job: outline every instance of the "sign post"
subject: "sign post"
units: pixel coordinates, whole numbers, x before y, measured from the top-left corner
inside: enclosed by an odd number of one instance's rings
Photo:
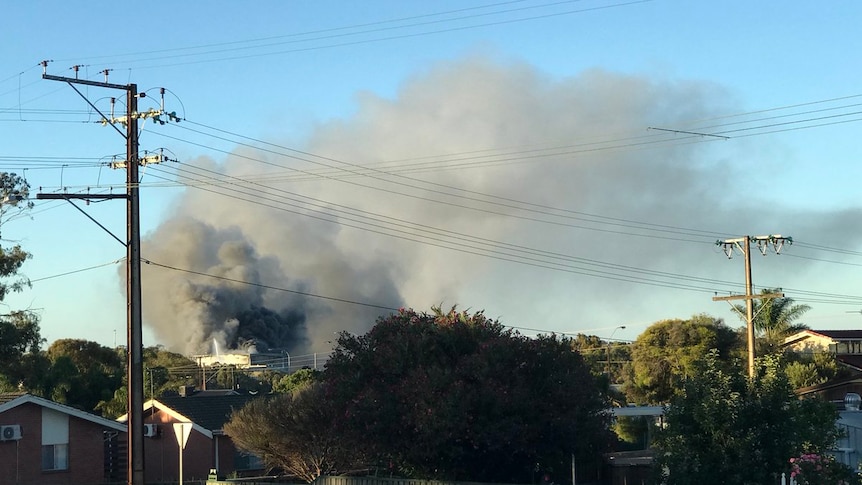
[[[182,485],[183,481],[183,451],[192,429],[192,423],[173,423],[174,432],[179,446],[179,485]]]

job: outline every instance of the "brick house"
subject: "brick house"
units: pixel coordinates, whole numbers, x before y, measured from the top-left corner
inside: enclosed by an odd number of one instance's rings
[[[145,443],[145,482],[165,482],[176,481],[179,477],[179,448],[173,424],[178,423],[192,423],[192,429],[183,452],[183,481],[206,480],[211,469],[215,469],[220,477],[232,475],[243,476],[258,475],[264,471],[259,461],[238,451],[229,437],[223,433],[223,426],[229,419],[232,412],[241,408],[256,396],[248,394],[240,394],[230,390],[196,391],[191,387],[182,389],[179,395],[165,396],[144,403]],[[124,422],[126,415],[117,419]]]
[[[20,393],[0,394],[0,485],[85,485],[125,481],[127,437],[125,425],[114,421],[36,396]]]

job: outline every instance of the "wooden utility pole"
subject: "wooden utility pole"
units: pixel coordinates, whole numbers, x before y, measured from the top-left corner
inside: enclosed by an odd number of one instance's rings
[[[140,159],[138,151],[138,118],[158,118],[163,110],[138,113],[138,98],[145,95],[138,93],[136,84],[121,85],[107,82],[108,70],[103,71],[105,75],[105,83],[82,79],[53,76],[46,73],[47,61],[43,61],[42,79],[66,82],[97,112],[102,116],[103,124],[109,124],[126,138],[126,161],[111,164],[112,168],[126,168],[126,194],[37,194],[37,199],[61,199],[69,201],[73,199],[98,200],[124,198],[127,202],[127,239],[125,243],[127,250],[126,266],[127,272],[127,382],[128,389],[127,412],[128,456],[127,483],[131,485],[144,485],[143,365],[142,317],[140,234],[139,165],[143,163],[159,163],[162,157]],[[125,91],[127,96],[125,116],[117,118],[105,116],[76,88],[75,84],[85,85]],[[116,124],[125,125],[125,134],[118,128]]]
[[[722,297],[717,296],[713,297],[713,301],[746,300],[747,345],[748,361],[748,372],[749,378],[753,378],[755,373],[755,337],[753,303],[753,299],[762,299],[781,298],[785,294],[779,293],[761,294],[757,295],[753,294],[752,274],[751,269],[750,247],[752,242],[756,242],[762,254],[765,256],[770,243],[778,255],[785,243],[792,244],[792,238],[779,235],[771,235],[769,236],[748,236],[716,242],[716,245],[723,246],[726,256],[731,259],[734,247],[742,252],[745,262],[745,295],[738,295]]]

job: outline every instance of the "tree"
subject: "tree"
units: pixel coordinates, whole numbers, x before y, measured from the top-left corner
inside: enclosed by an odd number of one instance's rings
[[[29,377],[25,356],[29,354],[39,354],[41,344],[45,341],[40,335],[39,320],[38,316],[30,312],[17,311],[0,317],[0,374],[5,375],[10,385],[17,387],[23,385],[24,380]],[[4,257],[0,247],[0,266],[2,266]],[[2,276],[2,269],[0,269],[0,276]]]
[[[40,336],[38,315],[30,311],[13,311],[0,317],[0,381],[6,382],[1,386],[13,391],[23,387],[25,379],[32,378],[25,355],[29,353],[38,353],[44,340]],[[28,279],[19,273],[22,266],[31,256],[17,244],[10,246],[3,244],[0,239],[0,303],[11,292],[21,292],[31,284]],[[29,185],[25,179],[13,173],[0,172],[0,225],[5,222],[31,208],[33,204],[27,200],[29,193]]]
[[[597,450],[608,441],[605,396],[580,354],[571,351],[572,341],[554,336],[525,337],[478,313],[435,308],[431,314],[405,310],[380,319],[368,333],[358,337],[343,332],[323,374],[329,399],[339,404],[339,431],[351,448],[365,450],[373,461],[413,477],[523,483],[531,480],[537,463],[544,468],[567,469],[571,454]]]
[[[321,372],[310,368],[304,368],[289,374],[286,374],[273,382],[273,392],[288,393],[308,386],[321,379]]]
[[[281,469],[310,483],[320,475],[349,470],[344,443],[335,431],[336,423],[339,417],[331,401],[326,398],[322,383],[313,383],[291,392],[254,400],[232,415],[230,420],[224,427],[225,432],[239,448],[259,456],[270,469]]]
[[[197,364],[183,355],[165,350],[161,345],[143,348],[144,372],[144,393],[150,398],[157,398],[169,392],[177,392],[181,386],[193,385],[199,381],[199,369]],[[126,376],[125,371],[122,375],[122,385],[114,390],[112,395],[98,403],[96,409],[106,417],[115,418],[126,413],[127,401]],[[124,351],[117,354],[123,363],[127,362]]]
[[[603,340],[599,336],[581,334],[577,334],[575,338],[571,340],[573,350],[581,353],[585,361],[589,366],[593,374],[597,376],[605,376],[610,384],[622,381],[624,366],[619,364],[629,361],[631,357],[630,344],[621,342],[611,342]],[[608,370],[611,371],[608,377]]]
[[[785,368],[791,387],[795,389],[826,383],[831,380],[851,376],[852,371],[840,363],[834,354],[826,352],[810,354],[802,354],[789,351],[784,353],[784,357],[787,361]]]
[[[806,325],[796,322],[810,309],[810,305],[794,304],[794,299],[787,297],[779,298],[765,298],[753,301],[754,327],[756,332],[764,337],[767,352],[775,350],[787,336],[808,328]],[[742,321],[747,324],[747,315],[745,305],[734,305],[734,308]],[[762,295],[781,292],[780,288],[771,288],[760,291]]]
[[[781,367],[780,356],[768,356],[757,361],[757,374],[751,381],[739,370],[726,371],[717,351],[712,350],[694,366],[696,371],[685,379],[682,393],[673,398],[665,413],[666,429],[660,430],[654,443],[657,458],[655,470],[663,475],[660,480],[667,485],[698,483],[704,485],[732,483],[741,485],[752,484],[777,483],[778,475],[786,469],[790,458],[805,453],[820,453],[831,448],[840,434],[836,426],[837,413],[831,403],[813,399],[797,400]]]
[[[696,362],[711,349],[717,349],[719,358],[728,366],[734,365],[742,348],[739,335],[725,325],[722,320],[702,314],[693,316],[690,320],[666,320],[655,323],[639,336],[631,346],[631,364],[627,369],[624,389],[629,401],[641,404],[663,404],[668,402],[678,393],[685,378],[693,374]]]
[[[46,390],[53,400],[90,412],[94,411],[100,402],[111,399],[117,389],[122,385],[124,373],[124,364],[121,355],[114,350],[94,342],[80,339],[58,339],[47,348],[46,355],[51,363],[48,374]]]

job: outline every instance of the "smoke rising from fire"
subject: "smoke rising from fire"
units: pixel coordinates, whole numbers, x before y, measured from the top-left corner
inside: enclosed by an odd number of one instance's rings
[[[648,144],[647,127],[673,127],[728,111],[729,95],[709,83],[672,81],[593,70],[566,79],[552,79],[527,65],[471,58],[438,65],[406,82],[394,100],[360,92],[355,116],[320,123],[300,149],[326,158],[282,156],[245,147],[221,161],[202,156],[184,164],[249,181],[242,196],[223,186],[188,187],[169,218],[143,240],[142,257],[159,263],[215,277],[144,265],[145,321],[168,347],[190,353],[207,351],[213,337],[229,346],[256,345],[286,349],[329,350],[335,331],[365,332],[386,309],[347,304],[303,295],[309,293],[392,307],[408,305],[421,310],[440,304],[483,310],[507,324],[567,331],[689,315],[715,308],[706,294],[654,285],[629,268],[657,268],[670,273],[707,275],[716,280],[739,281],[742,269],[724,259],[708,237],[684,229],[694,227],[719,235],[822,230],[835,232],[859,211],[828,217],[803,211],[783,215],[780,206],[762,207],[756,195],[733,200],[728,194],[751,193],[752,186],[734,160],[752,147],[744,142],[718,147],[713,142]],[[764,285],[800,271],[800,266],[757,262],[771,265]],[[660,233],[625,221],[646,221],[668,228]],[[547,255],[572,255],[562,270]],[[295,214],[313,205],[314,217]],[[488,252],[484,241],[504,243]],[[614,267],[595,268],[593,262],[610,262]],[[540,248],[543,254],[525,252],[522,248]],[[376,167],[362,172],[359,165]]]

